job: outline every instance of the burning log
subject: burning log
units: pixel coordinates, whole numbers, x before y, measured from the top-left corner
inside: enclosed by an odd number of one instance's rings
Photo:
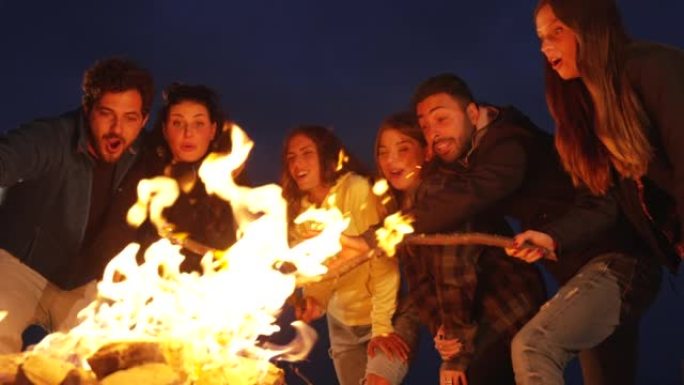
[[[6,355],[0,355],[0,384],[9,384],[14,383],[16,378],[19,367],[25,358],[24,354],[8,354]]]
[[[60,385],[98,385],[97,379],[94,373],[81,368],[75,368],[69,372],[65,378]]]
[[[77,369],[74,365],[70,363],[41,354],[29,354],[20,366],[15,379],[15,385],[59,385],[63,383],[71,371]]]
[[[218,368],[204,372],[200,377],[193,385],[285,385],[283,370],[269,363],[267,370],[263,375],[259,367],[264,364],[247,358],[244,358],[239,365],[241,370],[231,370],[231,368]]]
[[[100,385],[127,385],[134,384],[157,385],[181,385],[183,382],[180,376],[169,365],[161,363],[148,363],[128,369],[118,371],[101,380]]]
[[[101,348],[92,356],[88,358],[88,362],[92,370],[96,375],[98,379],[102,379],[112,373],[149,363],[166,363],[164,356],[157,344],[149,342],[137,342],[133,343],[125,342],[108,344]]]

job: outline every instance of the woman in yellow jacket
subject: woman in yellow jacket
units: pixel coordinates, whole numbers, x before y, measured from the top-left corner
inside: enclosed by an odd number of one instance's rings
[[[396,259],[384,257],[377,257],[358,266],[336,279],[309,285],[304,289],[305,307],[297,315],[307,323],[326,311],[333,363],[341,385],[358,385],[364,378],[368,384],[399,384],[407,370],[407,361],[386,356],[380,352],[366,352],[371,340],[384,338],[394,332],[392,319],[396,306],[399,283],[399,271]],[[301,126],[292,131],[285,140],[282,179],[283,195],[288,204],[288,210],[291,240],[293,244],[307,237],[307,226],[292,223],[295,217],[310,207],[328,207],[334,204],[350,221],[345,235],[358,235],[379,222],[381,217],[382,205],[372,192],[370,183],[358,162],[345,151],[341,142],[329,129],[319,126]]]

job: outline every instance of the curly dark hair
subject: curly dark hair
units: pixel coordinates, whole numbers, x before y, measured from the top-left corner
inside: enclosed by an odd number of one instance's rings
[[[186,101],[190,101],[198,103],[202,105],[207,109],[211,123],[215,123],[217,128],[216,132],[209,146],[209,152],[214,151],[226,152],[230,150],[230,132],[225,130],[224,123],[228,121],[227,114],[222,108],[219,94],[211,88],[204,85],[191,85],[178,82],[174,82],[164,89],[162,93],[162,105],[158,113],[150,138],[150,144],[159,155],[170,160],[171,154],[163,134],[163,125],[168,120],[171,107]]]
[[[83,95],[82,98],[82,104],[86,111],[90,111],[95,103],[107,92],[121,92],[131,90],[136,90],[140,93],[142,100],[142,112],[144,116],[149,114],[154,94],[154,83],[151,73],[147,70],[139,66],[134,62],[128,59],[120,58],[109,58],[98,61],[84,73],[82,84]]]

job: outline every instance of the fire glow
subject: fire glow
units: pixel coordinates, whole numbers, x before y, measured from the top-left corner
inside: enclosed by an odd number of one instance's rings
[[[320,233],[290,248],[287,241],[287,222],[286,205],[279,186],[273,184],[252,188],[236,185],[231,175],[245,163],[253,144],[240,128],[234,125],[231,130],[232,150],[230,154],[209,154],[198,172],[208,191],[230,202],[237,224],[237,242],[227,250],[208,252],[202,259],[203,274],[180,272],[180,265],[184,258],[180,252],[181,248],[164,237],[144,251],[144,263],[140,264],[135,260],[140,245],[130,244],[108,264],[98,288],[98,298],[79,313],[79,324],[68,332],[50,334],[33,349],[34,353],[69,362],[88,369],[87,359],[107,344],[125,342],[152,342],[159,345],[169,365],[180,372],[183,383],[259,384],[272,366],[269,362],[275,357],[292,361],[305,358],[316,339],[315,332],[304,323],[294,322],[299,336],[287,346],[275,346],[258,342],[262,336],[269,336],[280,329],[274,322],[286,300],[300,282],[311,281],[327,272],[326,260],[341,250],[339,239],[349,221],[336,209],[313,209],[302,214],[296,221],[311,221],[319,224]],[[162,215],[164,208],[173,204],[179,193],[178,185],[173,178],[157,177],[140,182],[138,189],[139,201],[128,213],[128,221],[139,226],[148,216],[163,236],[170,231]],[[296,267],[295,273],[283,273],[273,267],[288,262]],[[7,312],[0,312],[1,320]]]

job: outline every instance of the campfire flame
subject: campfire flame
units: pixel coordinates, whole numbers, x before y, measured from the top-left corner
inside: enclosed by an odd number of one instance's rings
[[[234,125],[231,132],[233,150],[230,154],[210,154],[200,168],[199,175],[208,191],[231,203],[238,226],[238,241],[228,250],[206,254],[202,260],[203,273],[183,273],[178,269],[183,259],[180,246],[163,239],[153,244],[144,252],[144,262],[140,266],[135,259],[140,245],[130,244],[110,262],[98,287],[98,298],[79,314],[80,324],[67,333],[52,333],[33,350],[88,367],[85,359],[109,342],[132,341],[155,341],[172,354],[190,383],[201,377],[202,373],[219,371],[225,378],[241,378],[240,383],[259,383],[259,376],[266,372],[270,360],[276,356],[289,359],[301,359],[307,354],[315,339],[315,332],[300,322],[294,325],[300,332],[296,343],[278,347],[258,343],[260,336],[268,336],[280,329],[274,322],[285,301],[295,288],[296,274],[285,274],[273,268],[276,264],[286,261],[297,265],[296,275],[313,276],[327,272],[323,262],[340,250],[339,236],[349,223],[338,210],[314,210],[306,213],[299,221],[312,220],[323,224],[320,234],[290,249],[287,242],[286,205],[279,186],[271,185],[249,188],[235,184],[231,174],[247,159],[253,144],[240,128]],[[139,201],[129,212],[128,220],[139,225],[148,215],[163,235],[166,222],[162,216],[163,209],[173,203],[178,195],[178,187],[174,179],[160,177],[141,181]]]
[[[197,383],[210,372],[213,383],[258,384],[267,375],[272,358],[299,360],[306,357],[316,338],[314,330],[299,321],[292,324],[299,334],[292,343],[282,347],[259,341],[262,336],[269,336],[280,329],[274,322],[286,300],[294,290],[298,280],[318,277],[326,273],[325,260],[342,250],[338,239],[350,222],[330,201],[326,208],[311,208],[294,221],[316,223],[318,234],[290,248],[287,239],[287,211],[280,187],[273,184],[252,188],[237,185],[233,179],[234,172],[242,167],[254,144],[236,124],[231,127],[232,151],[228,154],[210,153],[198,171],[208,192],[230,202],[237,224],[237,242],[227,250],[207,252],[202,259],[203,274],[180,272],[181,246],[163,238],[144,251],[144,262],[140,265],[136,259],[140,246],[131,243],[107,265],[102,281],[98,283],[98,298],[79,313],[79,324],[68,332],[50,334],[33,349],[36,353],[66,361],[88,369],[87,359],[105,345],[118,342],[153,342],[161,347],[168,362],[181,371],[186,384]],[[162,214],[165,208],[173,204],[179,195],[178,183],[172,178],[157,177],[141,181],[138,187],[139,201],[128,211],[127,220],[137,226],[149,218],[164,238],[172,231]],[[412,232],[409,218],[396,214],[386,217],[385,227],[375,233],[386,255],[393,256],[395,247],[405,234]],[[297,268],[293,272],[282,272],[274,267],[288,262]],[[349,159],[340,151],[340,166]],[[7,311],[0,311],[0,321],[7,316]]]

